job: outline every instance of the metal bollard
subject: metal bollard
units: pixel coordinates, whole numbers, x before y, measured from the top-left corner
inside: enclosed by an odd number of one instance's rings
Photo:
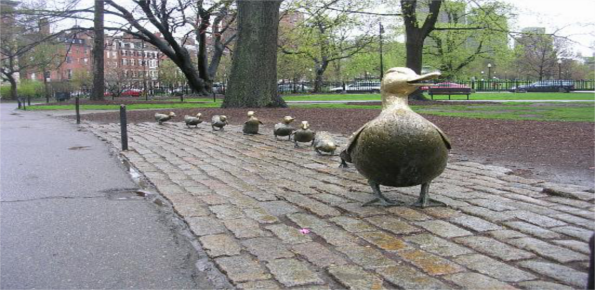
[[[126,106],[122,104],[120,108],[120,113],[121,133],[121,137],[122,149],[123,151],[128,150],[127,126]]]
[[[80,114],[79,97],[77,97],[79,96],[75,97],[75,103],[76,119],[76,123],[79,124],[80,124]]]
[[[184,102],[184,97],[183,92],[180,96],[181,102]]]
[[[216,102],[216,95],[214,91],[212,92],[213,96],[213,102]]]
[[[21,103],[20,98],[17,98],[18,105],[18,109],[21,109]]]
[[[29,96],[27,96],[27,100],[28,106],[31,106],[31,97]]]

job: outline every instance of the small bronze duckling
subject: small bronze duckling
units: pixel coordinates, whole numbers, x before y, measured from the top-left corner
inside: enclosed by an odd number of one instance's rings
[[[201,118],[202,114],[201,113],[197,113],[195,117],[187,115],[184,116],[184,120],[187,126],[187,127],[194,126],[197,128],[199,126],[197,125],[203,122],[203,121]]]
[[[273,132],[276,140],[278,139],[278,136],[288,136],[288,140],[291,140],[291,136],[295,129],[294,127],[289,124],[295,120],[295,119],[290,116],[285,116],[283,119],[282,123],[279,123],[275,124]]]
[[[212,118],[212,124],[211,122],[212,130],[216,132],[215,127],[219,128],[219,131],[224,131],[224,126],[228,125],[227,117],[224,115],[214,115]]]
[[[254,134],[258,134],[259,126],[259,125],[264,124],[254,116],[254,111],[248,111],[247,115],[249,119],[244,124],[243,129],[243,133],[246,134],[252,135]]]
[[[322,132],[317,132],[315,136],[314,143],[314,149],[319,155],[323,155],[322,152],[330,153],[331,156],[333,156],[335,151],[337,147],[333,138],[328,132],[324,131]]]
[[[307,121],[302,121],[301,126],[300,124],[300,129],[296,130],[293,132],[293,136],[295,147],[295,148],[299,148],[298,142],[312,142],[311,145],[312,146],[314,142],[314,139],[316,132],[309,129],[310,125]]]
[[[419,76],[412,69],[400,67],[388,70],[383,79],[381,85],[383,109],[379,116],[365,124],[353,134],[345,150],[341,153],[342,163],[352,162],[360,173],[367,178],[376,198],[363,206],[379,201],[382,206],[388,206],[400,204],[386,198],[380,190],[379,185],[398,187],[407,187],[421,184],[421,191],[418,201],[413,205],[418,207],[437,206],[445,206],[442,203],[429,199],[429,186],[432,180],[439,176],[445,169],[451,144],[446,135],[436,126],[418,114],[412,111],[408,104],[408,95],[424,84],[419,82],[439,76],[439,73],[431,73]]]
[[[174,112],[170,112],[169,114],[165,114],[157,113],[155,115],[155,119],[158,123],[160,125],[164,124],[162,123],[169,120],[176,116]]]

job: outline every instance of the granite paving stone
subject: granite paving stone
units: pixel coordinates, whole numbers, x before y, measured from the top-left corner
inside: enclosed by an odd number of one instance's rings
[[[350,260],[366,269],[370,269],[379,268],[396,265],[397,263],[383,255],[381,251],[372,248],[359,246],[347,246],[345,247],[338,247],[337,250],[344,253],[348,256]]]
[[[398,235],[419,232],[422,230],[420,229],[409,224],[409,223],[393,217],[390,215],[383,215],[381,216],[377,216],[366,218],[367,221],[375,225],[380,228],[388,231]]]
[[[221,222],[214,218],[210,217],[190,217],[185,219],[188,223],[190,228],[194,234],[198,236],[202,236],[223,233],[226,229]]]
[[[312,229],[315,234],[319,236],[323,239],[328,243],[335,246],[346,246],[353,245],[357,244],[357,237],[350,234],[346,231],[341,229],[329,227],[316,227]]]
[[[225,131],[213,133],[205,122],[199,130],[188,130],[182,122],[171,122],[167,128],[151,123],[129,124],[130,150],[121,153],[172,204],[174,209],[185,221],[216,266],[239,289],[384,289],[509,288],[513,286],[526,289],[554,289],[583,288],[588,267],[588,247],[586,241],[595,227],[595,196],[589,188],[515,176],[511,169],[466,161],[451,160],[445,172],[432,183],[437,194],[432,197],[446,203],[448,207],[417,208],[409,206],[383,207],[361,207],[363,203],[373,198],[368,182],[354,168],[338,169],[339,157],[319,157],[309,146],[295,150],[291,142],[273,140],[270,134],[271,124],[263,126],[263,135],[244,136],[240,126],[229,125]],[[85,123],[92,132],[119,148],[119,124]],[[402,188],[381,187],[388,197],[407,203],[415,201],[419,195],[419,186]],[[346,144],[348,137],[335,134],[340,145]]]
[[[502,227],[495,224],[473,216],[466,215],[462,215],[450,219],[449,221],[460,226],[470,229],[477,232],[482,232],[502,229]]]
[[[378,229],[365,222],[358,219],[353,218],[345,216],[341,216],[339,217],[331,218],[330,221],[336,223],[347,231],[353,233],[370,231],[374,231]]]
[[[347,264],[347,261],[339,255],[332,252],[326,247],[316,242],[310,242],[308,243],[294,245],[293,249],[296,254],[303,256],[310,262],[315,265],[319,267],[326,267],[332,265],[342,265]]]
[[[224,257],[215,259],[215,262],[219,267],[228,277],[232,282],[236,284],[240,282],[252,281],[259,280],[263,280],[271,278],[271,276],[258,262],[247,255],[240,255],[242,256]]]
[[[431,221],[418,222],[414,224],[424,228],[429,231],[433,233],[442,237],[449,238],[472,235],[472,233],[468,231],[451,224],[445,221],[439,220],[429,220]]]
[[[587,273],[580,272],[566,266],[558,264],[536,260],[529,261],[525,261],[519,262],[519,265],[533,271],[571,286],[583,289],[585,287],[587,280]]]
[[[473,254],[471,255],[466,255],[458,257],[453,261],[475,271],[497,279],[501,281],[510,282],[518,282],[532,280],[537,277],[527,272],[495,260],[483,255],[477,254]]]
[[[256,221],[248,219],[235,219],[233,220],[224,220],[223,222],[228,229],[238,238],[249,238],[267,236],[267,233],[263,231],[259,228],[259,224]]]
[[[561,263],[565,263],[575,261],[587,260],[589,258],[587,256],[565,248],[544,242],[540,240],[533,238],[520,238],[510,240],[509,243],[526,250],[531,251],[540,255],[544,257],[550,258]]]
[[[277,283],[271,280],[264,280],[260,281],[253,281],[249,282],[241,283],[237,285],[237,288],[243,290],[258,290],[256,289],[265,290],[278,290],[282,289]]]
[[[534,257],[535,255],[529,252],[522,250],[518,249],[498,241],[487,237],[475,236],[474,237],[460,238],[455,239],[456,243],[460,243],[480,252],[487,254],[493,257],[496,257],[505,261],[510,261],[521,260]]]
[[[239,255],[241,251],[241,247],[234,238],[228,235],[222,234],[216,235],[204,236],[199,239],[202,245],[206,250],[209,256],[214,257]]]
[[[451,288],[442,282],[411,267],[403,264],[396,265],[377,269],[375,270],[387,281],[404,289],[447,289]]]
[[[579,239],[585,242],[588,242],[590,238],[593,234],[593,231],[579,228],[571,226],[563,226],[561,227],[551,228],[553,231],[564,234],[568,236],[574,237]]]
[[[529,281],[525,282],[521,282],[517,284],[524,289],[531,290],[571,290],[575,289],[575,288],[567,286],[560,284],[544,281]]]
[[[545,229],[535,225],[520,221],[511,221],[509,222],[505,222],[504,224],[509,227],[517,230],[524,233],[538,237],[546,239],[553,239],[560,238],[561,235],[548,229]]]
[[[242,245],[246,247],[250,253],[256,256],[261,261],[267,261],[280,258],[290,258],[295,255],[287,249],[283,243],[279,240],[275,238],[254,238],[242,241]]]
[[[299,228],[292,227],[282,224],[272,225],[265,227],[272,232],[280,239],[285,243],[292,244],[308,243],[312,240],[307,234],[301,233]]]
[[[398,253],[401,258],[411,263],[420,268],[425,272],[431,275],[439,275],[450,274],[459,272],[463,271],[463,268],[456,264],[448,260],[427,252],[419,250],[412,250],[410,251],[402,251]]]
[[[267,266],[276,279],[286,287],[301,286],[309,284],[323,284],[324,282],[316,273],[309,269],[306,263],[293,259],[277,259],[267,263]]]
[[[469,289],[518,289],[508,284],[486,276],[476,273],[466,272],[450,275],[445,277],[446,279],[451,281],[460,286]]]
[[[412,236],[402,238],[408,243],[417,245],[421,249],[440,256],[445,257],[455,257],[460,255],[473,253],[474,251],[470,249],[456,244],[441,238],[435,236],[430,234],[420,234]]]
[[[383,280],[379,276],[370,273],[357,266],[352,266],[344,265],[342,266],[332,266],[328,268],[328,273],[334,278],[343,286],[347,289],[374,289],[378,290],[383,288]]]

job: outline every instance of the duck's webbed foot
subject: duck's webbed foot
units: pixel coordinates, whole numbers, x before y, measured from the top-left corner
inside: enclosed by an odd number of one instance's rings
[[[375,198],[363,204],[362,206],[368,206],[377,204],[378,206],[387,207],[394,206],[403,205],[403,203],[397,201],[391,200],[384,196],[380,190],[379,185],[375,182],[371,180],[368,180],[368,183],[371,187],[373,191]]]
[[[347,168],[349,167],[346,161],[342,158],[341,157],[341,162],[339,166],[339,168]]]
[[[421,184],[421,190],[419,198],[416,202],[412,204],[412,206],[421,207],[419,208],[434,207],[443,207],[447,206],[445,203],[429,198],[429,190],[430,182],[426,183]]]

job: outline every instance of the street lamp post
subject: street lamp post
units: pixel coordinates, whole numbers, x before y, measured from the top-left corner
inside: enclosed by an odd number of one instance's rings
[[[379,23],[379,43],[380,65],[380,78],[382,81],[384,71],[383,66],[383,40],[382,35],[384,31],[384,29],[382,25],[382,23]]]
[[[488,80],[492,79],[491,78],[491,72],[492,64],[490,63],[489,62],[487,66],[488,68]]]
[[[558,68],[558,79],[561,80],[561,72],[562,60],[560,59],[557,60]]]

